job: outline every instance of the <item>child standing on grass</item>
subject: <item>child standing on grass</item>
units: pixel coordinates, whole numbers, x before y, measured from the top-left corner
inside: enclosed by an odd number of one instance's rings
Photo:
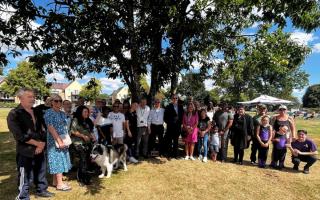
[[[261,124],[256,133],[256,137],[259,143],[258,152],[258,166],[261,168],[265,168],[266,166],[266,162],[268,154],[269,146],[272,136],[272,127],[269,123],[269,116],[263,116],[261,119]]]
[[[219,130],[218,126],[214,126],[213,128],[213,132],[211,132],[210,139],[210,144],[211,158],[214,163],[217,159],[217,155],[219,151],[220,140],[219,137]]]
[[[209,131],[211,128],[211,123],[209,117],[208,117],[205,109],[201,109],[200,112],[200,118],[198,124],[198,135],[199,133],[198,142],[198,146],[199,160],[201,160],[206,163],[207,162],[208,144]],[[203,155],[202,157],[202,153],[203,151]]]
[[[279,127],[279,131],[275,133],[272,140],[274,145],[273,144],[272,161],[270,165],[272,168],[276,168],[280,170],[282,170],[284,167],[284,163],[286,155],[287,150],[286,147],[286,143],[288,143],[288,139],[290,139],[287,137],[288,127],[284,125],[282,125]],[[279,161],[279,165],[278,163]]]

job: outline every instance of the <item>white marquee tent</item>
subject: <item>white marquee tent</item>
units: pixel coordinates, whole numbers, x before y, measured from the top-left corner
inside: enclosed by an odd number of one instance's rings
[[[253,104],[251,105],[262,104],[278,105],[280,104],[290,104],[294,102],[286,100],[285,100],[270,96],[266,95],[262,95],[250,101],[240,102],[237,103],[247,105]]]

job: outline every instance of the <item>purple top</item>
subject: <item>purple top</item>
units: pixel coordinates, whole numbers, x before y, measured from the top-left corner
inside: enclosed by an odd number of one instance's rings
[[[276,139],[280,139],[280,142],[276,142],[276,149],[285,149],[286,147],[285,145],[287,140],[286,138],[286,134],[282,135],[278,133],[276,133],[275,136]]]
[[[261,141],[266,142],[268,141],[270,135],[269,130],[270,130],[270,126],[267,126],[265,127],[261,125],[260,128],[260,132],[259,136],[261,139]]]
[[[305,140],[307,141],[301,142],[300,142],[297,140],[291,143],[292,148],[297,149],[302,152],[313,152],[317,151],[317,149],[316,145],[312,140],[308,139]]]

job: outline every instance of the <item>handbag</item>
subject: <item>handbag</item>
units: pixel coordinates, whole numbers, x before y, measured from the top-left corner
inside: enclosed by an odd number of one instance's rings
[[[60,135],[60,139],[61,138],[63,143],[64,143],[65,146],[70,146],[72,143],[72,141],[69,135],[70,134],[63,134],[65,135]],[[57,141],[55,141],[55,144],[58,149],[59,147],[59,145]]]

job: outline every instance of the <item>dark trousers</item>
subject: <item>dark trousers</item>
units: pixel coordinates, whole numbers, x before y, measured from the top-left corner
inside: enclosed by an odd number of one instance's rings
[[[266,165],[267,158],[269,149],[269,145],[268,147],[263,147],[260,145],[259,144],[258,153],[258,163],[260,167],[265,167]]]
[[[240,161],[238,162],[243,162],[244,153],[244,149],[242,149],[238,146],[234,146],[234,162]]]
[[[81,183],[82,183],[86,185],[90,183],[90,179],[91,179],[90,175],[88,172],[89,166],[90,168],[91,162],[90,156],[92,145],[90,144],[75,144],[74,146],[73,144],[74,151],[76,155],[79,159],[79,164],[77,172],[77,180]]]
[[[151,124],[151,134],[149,136],[149,152],[153,151],[154,150],[158,150],[160,155],[164,154],[163,153],[163,139],[164,129],[163,125],[159,125]],[[156,138],[158,138],[158,145],[156,148]]]
[[[131,131],[132,137],[129,137],[127,134],[125,137],[124,142],[128,147],[127,154],[129,158],[132,157],[136,156],[135,155],[135,150],[136,152],[135,146],[137,145],[135,145],[137,138],[137,133],[132,131]],[[133,129],[129,129],[131,130]]]
[[[167,156],[170,156],[176,158],[178,155],[178,141],[181,131],[181,125],[177,124],[175,125],[168,125],[167,130],[166,132],[164,142],[165,140],[165,149]]]
[[[304,169],[309,169],[309,167],[311,167],[317,160],[318,159],[314,156],[300,155],[297,157],[292,156],[292,163],[293,163],[295,167],[299,167],[300,162],[304,162],[308,163],[304,166]]]
[[[48,185],[46,177],[46,161],[44,153],[40,153],[42,154],[36,155],[32,158],[26,157],[18,154],[16,158],[17,159],[18,179],[19,177],[18,183],[18,187],[19,193],[16,199],[23,199],[28,200],[30,199],[29,194],[29,185],[32,181],[33,178],[34,184],[35,182],[37,192],[40,193],[46,191],[48,187]]]
[[[279,168],[283,168],[284,167],[284,163],[286,155],[287,149],[278,149],[274,147],[272,153],[272,160],[271,165],[272,167],[276,167],[278,166]],[[279,161],[279,165],[278,164]]]
[[[258,142],[257,138],[254,137],[252,140],[251,149],[251,153],[250,158],[251,162],[256,162],[256,155],[258,150],[260,146],[259,142]]]
[[[218,159],[222,161],[226,161],[227,159],[228,146],[229,140],[229,134],[228,136],[229,131],[226,131],[220,138],[221,148],[219,149],[218,158]]]

